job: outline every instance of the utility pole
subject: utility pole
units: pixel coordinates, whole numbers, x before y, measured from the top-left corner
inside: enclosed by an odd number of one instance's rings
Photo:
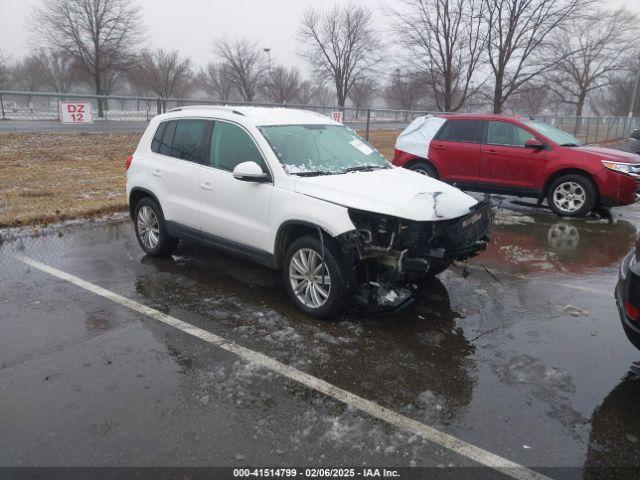
[[[639,64],[634,86],[632,93],[628,117],[631,118],[633,117],[633,113],[635,105],[636,98],[638,93],[638,89],[640,84],[640,57],[639,59]]]

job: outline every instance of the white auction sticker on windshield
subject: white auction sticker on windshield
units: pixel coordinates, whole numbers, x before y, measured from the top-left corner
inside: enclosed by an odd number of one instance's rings
[[[369,155],[375,151],[370,147],[360,140],[356,139],[352,140],[354,141],[349,142],[352,146],[356,148],[360,151],[365,155]]]

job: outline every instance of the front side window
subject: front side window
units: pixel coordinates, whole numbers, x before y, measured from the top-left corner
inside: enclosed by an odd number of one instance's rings
[[[524,147],[527,141],[535,138],[535,136],[524,129],[510,123],[497,121],[491,121],[488,126],[487,135],[487,143],[493,145],[513,146],[518,147]]]
[[[341,125],[300,125],[291,125],[264,126],[259,128],[281,163],[288,174],[305,175],[333,174],[356,170],[365,170],[390,167],[387,161],[381,154],[362,139],[353,130]]]
[[[256,163],[262,167],[264,172],[268,172],[261,154],[258,148],[253,140],[245,130],[234,124],[217,120],[214,125],[211,143],[211,153],[209,163],[213,167],[228,171],[233,171],[238,164],[251,161]]]
[[[479,120],[449,120],[442,129],[437,139],[443,141],[475,143],[480,143],[482,140],[483,128],[483,122]]]

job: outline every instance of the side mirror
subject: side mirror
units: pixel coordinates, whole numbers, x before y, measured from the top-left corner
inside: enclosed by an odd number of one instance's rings
[[[547,148],[547,145],[541,141],[537,139],[530,139],[525,142],[525,148],[533,149],[538,150],[542,150]]]
[[[263,171],[261,167],[255,162],[251,161],[247,161],[239,164],[234,168],[233,173],[233,177],[239,180],[253,182],[265,182],[269,181],[269,175]]]

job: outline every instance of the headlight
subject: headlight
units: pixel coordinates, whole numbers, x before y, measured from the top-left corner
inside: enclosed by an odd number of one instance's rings
[[[640,164],[634,164],[617,162],[606,160],[602,160],[602,164],[609,169],[612,170],[630,175],[636,176],[640,175]]]

